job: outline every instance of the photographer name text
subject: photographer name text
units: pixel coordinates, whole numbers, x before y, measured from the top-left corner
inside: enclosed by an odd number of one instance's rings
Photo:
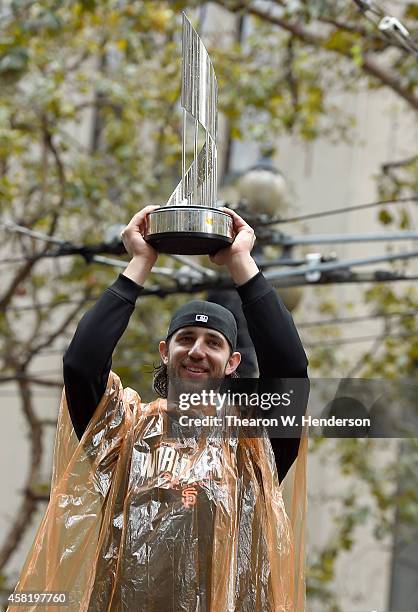
[[[339,418],[334,416],[326,417],[313,417],[309,415],[298,418],[294,415],[280,415],[279,417],[265,418],[261,417],[255,418],[248,418],[235,415],[229,415],[219,416],[209,415],[201,417],[194,417],[183,415],[179,419],[179,425],[186,427],[219,427],[223,425],[230,427],[301,427],[370,427],[371,423],[370,418]]]

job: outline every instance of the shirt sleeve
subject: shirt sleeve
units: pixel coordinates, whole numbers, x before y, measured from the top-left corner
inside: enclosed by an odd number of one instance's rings
[[[247,322],[248,330],[256,352],[260,379],[273,379],[281,383],[281,389],[297,384],[297,401],[291,410],[291,414],[295,414],[299,422],[301,414],[305,414],[309,393],[308,360],[291,315],[276,292],[260,272],[243,285],[236,287],[241,298],[243,311]],[[281,482],[298,455],[301,429],[292,432],[290,437],[271,437],[271,443],[275,455],[279,478]]]
[[[248,330],[256,352],[260,378],[302,378],[307,377],[308,360],[291,315],[276,292],[260,272],[246,283],[236,288],[241,298],[243,311],[247,322]]]
[[[116,281],[108,288],[104,292],[92,308],[84,314],[78,325],[74,336],[63,358],[63,373],[66,397],[69,411],[75,431],[80,440],[91,418],[105,391],[112,362],[112,354],[119,340],[125,331],[135,307],[136,298],[143,292],[143,287],[139,285],[124,275],[120,274]]]

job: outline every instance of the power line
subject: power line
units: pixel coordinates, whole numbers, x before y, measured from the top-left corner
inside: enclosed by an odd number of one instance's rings
[[[320,341],[309,343],[304,343],[304,347],[308,349],[312,349],[325,347],[330,346],[351,344],[355,343],[370,342],[376,340],[384,340],[387,338],[399,339],[418,336],[416,331],[413,332],[386,333],[379,335],[368,335],[356,337],[349,338],[333,339],[329,341]]]
[[[403,232],[381,233],[357,234],[348,235],[346,234],[325,234],[321,235],[289,236],[278,233],[277,237],[273,237],[273,245],[289,246],[317,244],[338,244],[351,243],[374,242],[387,241],[414,240],[418,240],[418,232],[412,231],[401,231]]]
[[[30,261],[35,261],[46,258],[55,258],[68,255],[74,255],[71,253],[46,252],[40,256],[38,255],[25,257],[11,258],[0,260],[0,265],[20,264]],[[124,260],[118,260],[113,258],[96,255],[89,258],[88,263],[95,263],[118,268],[124,270],[127,266],[129,262]],[[213,277],[218,276],[216,272],[208,268],[207,269],[194,262],[188,261],[185,265],[199,272],[199,277],[203,276]],[[180,276],[183,271],[165,267],[158,266],[160,267],[154,267],[149,273],[153,274],[172,278],[176,271]],[[177,256],[172,255],[173,258]],[[80,253],[74,253],[75,254],[82,254]]]
[[[26,258],[27,261],[36,261],[42,258],[54,258],[62,256],[79,255],[83,257],[87,263],[96,263],[124,269],[128,264],[128,262],[107,257],[100,255],[102,252],[114,254],[122,254],[126,252],[122,240],[116,240],[110,243],[104,243],[93,245],[89,245],[77,246],[66,240],[50,236],[41,232],[35,231],[15,223],[9,222],[4,222],[0,226],[4,229],[30,237],[44,242],[56,244],[59,248],[56,251],[39,254]],[[188,258],[180,255],[168,255],[172,258],[181,262],[190,270],[190,274],[196,276],[196,271],[200,279],[203,276],[214,278],[218,276],[216,271],[205,267],[196,262],[192,261]],[[185,272],[184,268],[179,270],[174,268],[154,267],[151,273],[169,277],[177,277],[181,280],[184,276]]]
[[[122,242],[115,242],[111,244],[105,243],[93,245],[76,246],[66,241],[34,231],[13,223],[3,223],[3,228],[26,235],[48,242],[53,242],[61,247],[57,251],[33,256],[34,260],[45,256],[50,257],[55,257],[78,254],[84,257],[88,263],[93,262],[123,268],[128,264],[126,262],[99,255],[103,251],[119,255],[123,250]],[[355,234],[351,235],[339,234],[301,236],[291,237],[275,231],[260,236],[260,243],[267,243],[270,245],[291,246],[307,244],[327,244],[407,240],[418,240],[418,232],[408,231],[379,234]],[[200,273],[212,276],[217,273],[209,269],[190,261],[183,256],[173,256]],[[153,268],[153,273],[175,277],[179,270],[164,268]],[[269,262],[264,265],[271,267],[275,262]],[[278,260],[276,265],[283,265],[282,261]],[[390,259],[379,259],[378,261],[389,261]]]
[[[378,313],[367,315],[362,315],[350,317],[342,317],[312,321],[302,322],[296,322],[296,326],[299,328],[307,328],[321,326],[330,326],[357,323],[362,321],[378,319],[389,320],[398,317],[413,317],[418,315],[418,310],[409,310],[411,311],[388,313]]]
[[[399,19],[386,14],[381,7],[371,0],[354,0],[359,10],[365,17],[371,23],[382,33],[385,39],[394,44],[401,47],[418,58],[418,47],[411,38],[409,32]],[[368,17],[369,12],[374,17]]]
[[[364,258],[354,259],[336,262],[326,262],[317,264],[302,266],[291,271],[280,271],[266,272],[265,276],[270,280],[276,280],[286,278],[293,276],[305,276],[317,271],[319,273],[339,270],[355,266],[360,266],[369,265],[375,263],[385,262],[408,259],[418,257],[418,250],[409,252]]]
[[[61,246],[71,244],[66,241],[44,233],[29,229],[21,225],[11,222],[3,222],[0,227],[5,230],[24,235],[41,241],[59,245]]]
[[[325,275],[315,282],[305,280],[296,276],[287,279],[269,278],[270,282],[278,289],[282,288],[301,287],[309,287],[336,284],[355,284],[389,282],[408,282],[418,280],[418,275],[413,275],[397,274],[390,270],[378,270],[371,273],[362,275],[354,273],[344,269],[340,277],[335,275],[328,277]],[[234,289],[235,286],[230,279],[220,277],[216,283],[210,282],[204,282],[192,284],[177,285],[170,287],[145,287],[140,297],[153,296],[163,298],[170,295],[193,294],[215,289],[220,290],[227,290]],[[35,305],[9,306],[7,312],[26,312],[35,311],[46,308],[77,304],[80,301],[72,299],[62,300],[58,303],[52,302],[41,302]],[[83,299],[86,303],[95,301],[100,298],[100,294]],[[276,282],[280,280],[280,285]]]
[[[377,207],[382,205],[406,202],[418,202],[418,197],[406,197],[388,200],[381,200],[373,202],[336,209],[333,209],[297,216],[285,218],[268,219],[264,220],[260,219],[256,226],[267,226],[275,224],[280,224],[303,221],[310,219],[318,218],[335,215]]]
[[[366,258],[337,261],[327,261],[323,262],[311,261],[306,265],[299,266],[291,271],[278,271],[266,272],[265,276],[273,282],[278,281],[288,281],[289,286],[296,285],[295,278],[304,276],[307,282],[302,284],[314,283],[318,284],[334,282],[352,282],[356,280],[355,275],[349,268],[355,266],[363,266],[375,263],[407,259],[418,257],[418,251],[396,254],[391,254]],[[201,273],[199,269],[199,278],[196,278],[196,271],[188,269],[188,275],[182,270],[175,270],[154,268],[154,272],[168,276],[175,281],[176,285],[169,287],[154,286],[144,289],[142,296],[155,295],[161,297],[177,293],[194,293],[215,288],[230,288],[234,286],[231,279],[218,277],[201,281]],[[3,225],[11,230],[30,235],[36,238],[50,240],[50,237],[15,224],[11,223]],[[383,280],[382,274],[386,280],[412,280],[413,277],[409,277],[386,271],[379,274],[377,270],[370,282]],[[97,263],[101,263],[124,268],[126,264],[116,260],[96,255],[99,259]],[[74,247],[70,245],[71,250],[75,248],[86,258],[86,249],[94,249],[97,253],[99,245],[91,247]],[[408,240],[413,235],[418,237],[418,233],[406,232]],[[339,271],[343,271],[343,278],[334,276]],[[278,239],[283,241],[283,234],[277,233]],[[68,250],[68,242],[61,246]],[[61,243],[65,241],[54,238],[53,240]],[[395,238],[399,238],[399,233],[395,233]],[[280,258],[276,262],[280,267]],[[94,258],[89,255],[88,261]],[[405,232],[401,232],[403,238]],[[371,236],[376,238],[376,234]],[[269,266],[273,265],[270,261]]]
[[[275,261],[257,259],[257,263],[260,268],[265,268],[273,266],[271,265],[289,266],[293,267],[301,265],[307,261],[303,258],[281,257]],[[206,268],[184,256],[170,254],[172,255],[165,254],[165,256],[170,257],[179,261],[205,275],[213,277],[217,276],[217,272],[210,268]],[[0,265],[20,264],[39,259],[37,256],[27,256],[25,257],[19,257],[0,259]],[[57,257],[57,253],[52,252],[42,254],[42,258],[50,258]],[[128,261],[122,261],[125,267],[128,265]],[[116,261],[121,264],[121,260],[113,260]],[[109,257],[107,261],[111,261]]]

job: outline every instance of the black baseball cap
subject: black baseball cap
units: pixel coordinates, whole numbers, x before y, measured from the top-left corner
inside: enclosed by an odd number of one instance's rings
[[[189,326],[198,326],[213,329],[223,334],[229,343],[233,351],[236,351],[237,337],[237,324],[234,315],[224,307],[216,303],[205,301],[194,300],[183,305],[176,311],[171,320],[167,333],[166,339],[181,328]]]

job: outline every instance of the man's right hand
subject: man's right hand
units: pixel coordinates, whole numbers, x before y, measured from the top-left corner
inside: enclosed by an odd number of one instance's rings
[[[131,257],[142,257],[146,260],[152,262],[152,266],[154,264],[158,256],[158,252],[146,242],[143,236],[146,231],[147,225],[147,215],[159,207],[154,205],[148,205],[136,214],[134,216],[121,233],[121,237],[126,250]]]
[[[121,237],[124,245],[128,253],[131,257],[131,261],[123,274],[138,284],[143,285],[158,256],[158,252],[150,245],[146,242],[143,236],[146,231],[147,225],[147,215],[159,207],[154,205],[148,205],[135,215],[121,233]]]

